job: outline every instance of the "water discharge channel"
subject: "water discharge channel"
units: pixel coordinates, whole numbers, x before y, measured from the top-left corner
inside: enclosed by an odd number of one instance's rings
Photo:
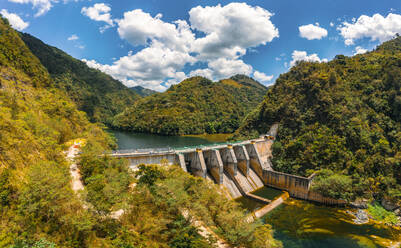
[[[324,206],[290,198],[277,208],[272,211],[263,218],[263,221],[273,226],[275,233],[275,238],[283,242],[284,247],[295,248],[323,248],[339,247],[362,248],[401,247],[396,243],[400,241],[401,235],[400,231],[386,225],[375,223],[371,223],[360,225],[354,224],[352,221],[353,217],[346,213],[346,209],[342,208]],[[115,135],[119,149],[130,149],[153,148],[169,147],[174,148],[186,146],[206,145],[216,143],[216,138],[214,135],[209,140],[207,134],[201,137],[181,136],[163,136],[148,134],[141,134],[117,131],[109,131]],[[282,191],[264,187],[251,193],[255,195],[263,197],[267,199],[272,200],[281,195]],[[265,205],[243,197],[241,197],[235,200],[244,208],[251,212],[263,207]]]

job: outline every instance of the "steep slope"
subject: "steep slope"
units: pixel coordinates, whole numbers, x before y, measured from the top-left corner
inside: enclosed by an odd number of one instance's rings
[[[337,56],[330,63],[312,63],[302,62],[295,66],[287,73],[280,76],[273,87],[269,89],[261,106],[248,117],[236,133],[236,138],[254,136],[267,131],[269,126],[276,121],[280,123],[278,139],[274,146],[274,169],[307,176],[318,169],[322,172],[316,181],[315,188],[326,195],[350,199],[361,196],[368,197],[401,199],[401,90],[401,36],[381,45],[374,51],[353,57]]]
[[[166,135],[198,134],[203,133],[232,133],[238,126],[241,121],[262,99],[266,89],[264,86],[251,79],[244,76],[238,76],[245,79],[250,82],[236,81],[232,79],[227,79],[217,82],[213,82],[205,78],[199,77],[194,77],[187,79],[180,83],[171,87],[165,92],[147,97],[139,101],[132,107],[127,109],[121,114],[117,116],[115,125],[122,129],[140,132],[154,133]]]
[[[19,37],[18,33],[9,26],[7,20],[0,18],[0,170],[0,247],[32,247],[38,237],[42,237],[42,244],[52,244],[46,240],[52,240],[59,243],[61,247],[83,247],[82,238],[87,234],[91,227],[91,215],[83,209],[78,199],[71,191],[67,162],[62,152],[65,148],[65,142],[75,138],[86,138],[90,143],[95,144],[103,149],[107,149],[108,137],[99,126],[89,123],[84,112],[78,110],[75,105],[65,93],[56,88],[52,87],[52,80],[47,71],[30,51]]]
[[[113,116],[123,111],[128,106],[132,105],[141,96],[130,90],[120,82],[112,78],[108,75],[95,69],[90,68],[83,62],[74,58],[57,48],[47,45],[40,40],[26,33],[21,33],[20,36],[35,56],[39,58],[40,62],[44,65],[50,74],[56,86],[66,92],[69,96],[77,105],[79,109],[87,113],[91,121],[100,122],[110,125],[112,121]]]
[[[128,88],[132,90],[135,92],[139,95],[143,97],[149,96],[157,93],[156,91],[142,87],[143,86],[136,86]]]

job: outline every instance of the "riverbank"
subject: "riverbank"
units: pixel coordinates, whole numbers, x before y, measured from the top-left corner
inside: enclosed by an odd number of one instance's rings
[[[339,247],[356,248],[363,248],[367,247],[372,248],[396,247],[400,244],[401,238],[401,230],[380,223],[370,222],[358,225],[354,223],[354,217],[346,212],[352,209],[332,207],[318,205],[304,201],[290,198],[277,208],[264,217],[263,221],[271,225],[275,231],[274,237],[283,242],[284,247],[299,248],[309,248],[316,247],[335,248]]]
[[[232,136],[232,134],[201,134],[193,135],[195,134],[192,134],[188,135],[182,135],[182,137],[192,137],[205,139],[209,141],[218,143],[221,142],[227,142]]]

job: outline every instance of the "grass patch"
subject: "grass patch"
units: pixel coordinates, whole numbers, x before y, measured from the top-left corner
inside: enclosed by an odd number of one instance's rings
[[[370,204],[368,206],[368,211],[371,216],[376,220],[383,222],[386,224],[394,224],[398,223],[398,219],[394,212],[388,211],[382,207],[379,203],[375,202],[376,203]]]

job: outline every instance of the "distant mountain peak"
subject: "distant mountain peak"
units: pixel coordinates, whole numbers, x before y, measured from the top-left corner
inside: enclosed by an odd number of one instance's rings
[[[135,92],[139,95],[143,97],[149,96],[155,94],[159,92],[140,86],[136,86],[128,88],[132,90]]]
[[[256,80],[251,77],[248,76],[243,74],[237,74],[229,78],[243,85],[254,87],[262,89],[266,89],[268,88]]]

